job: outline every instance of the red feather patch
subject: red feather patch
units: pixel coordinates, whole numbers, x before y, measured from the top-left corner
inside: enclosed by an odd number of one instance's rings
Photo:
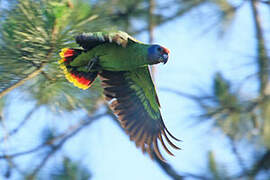
[[[75,51],[72,49],[67,49],[64,53],[64,57],[69,57],[73,56]]]
[[[80,84],[88,86],[91,84],[91,80],[84,78],[86,77],[81,76],[81,77],[76,75],[72,73],[71,72],[71,76],[79,82]]]
[[[163,46],[163,51],[168,54],[170,53],[170,50],[164,47]]]
[[[63,58],[59,61],[60,67],[62,69],[63,69],[66,79],[71,82],[76,86],[82,89],[86,89],[90,87],[90,86],[97,76],[97,72],[81,72],[76,69],[76,67],[73,67],[69,66],[70,62],[72,62],[81,52],[81,50],[65,48],[60,52],[60,56]]]

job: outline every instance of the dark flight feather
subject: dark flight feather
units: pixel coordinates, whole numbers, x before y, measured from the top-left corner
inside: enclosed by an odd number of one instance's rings
[[[149,100],[150,98],[155,99],[155,103],[158,108],[159,106],[159,102],[155,91],[150,93],[148,92],[144,92],[143,88],[139,86],[136,82],[134,82],[130,76],[133,72],[129,71],[103,71],[99,73],[99,74],[104,90],[104,94],[107,100],[112,101],[109,106],[119,119],[121,125],[129,136],[132,141],[135,141],[136,146],[141,148],[143,152],[147,152],[151,158],[153,158],[152,153],[154,152],[157,156],[157,157],[163,161],[165,161],[158,147],[158,139],[165,150],[168,154],[173,155],[170,151],[165,144],[161,134],[164,136],[169,145],[174,148],[179,149],[176,145],[174,145],[168,137],[169,136],[176,140],[178,140],[169,132],[165,126],[159,110],[153,109]],[[147,97],[146,93],[147,94],[151,94],[154,97]],[[136,74],[136,76],[140,76],[140,74]],[[148,113],[151,111],[152,115]]]

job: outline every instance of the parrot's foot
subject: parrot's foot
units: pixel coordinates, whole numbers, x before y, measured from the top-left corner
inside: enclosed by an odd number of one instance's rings
[[[92,70],[93,67],[95,67],[93,66],[97,64],[98,60],[98,58],[96,57],[92,59],[91,59],[88,64],[87,67],[88,73],[91,69]]]

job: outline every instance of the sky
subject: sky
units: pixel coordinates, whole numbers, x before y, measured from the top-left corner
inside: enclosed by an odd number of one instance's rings
[[[177,144],[184,150],[178,151],[173,151],[176,157],[170,157],[163,153],[168,161],[180,172],[187,172],[200,173],[204,170],[207,158],[206,154],[209,149],[217,149],[216,153],[217,157],[229,159],[234,162],[226,147],[226,141],[219,141],[224,136],[218,131],[210,131],[209,123],[207,122],[197,126],[191,126],[195,121],[194,116],[198,115],[199,111],[191,101],[171,93],[159,90],[163,88],[170,88],[179,90],[184,92],[197,94],[200,89],[209,91],[211,87],[211,82],[213,75],[217,70],[223,70],[228,77],[232,73],[240,79],[250,72],[245,69],[239,69],[247,62],[242,60],[241,56],[247,52],[244,48],[253,49],[251,38],[247,38],[246,34],[252,34],[252,32],[248,32],[251,26],[244,14],[249,10],[245,7],[242,17],[236,21],[231,31],[240,31],[246,30],[244,34],[237,32],[237,39],[233,36],[224,37],[224,44],[219,40],[214,32],[211,32],[203,34],[196,24],[192,24],[189,17],[173,21],[155,30],[155,42],[169,48],[171,52],[169,62],[165,65],[157,65],[156,84],[161,105],[163,117],[167,128],[177,137],[184,141]],[[117,125],[109,119],[105,119],[95,124],[81,134],[81,141],[85,142],[86,136],[89,143],[89,148],[83,148],[81,154],[86,155],[82,158],[84,163],[88,164],[93,173],[93,180],[116,179],[114,180],[129,179],[133,180],[142,179],[170,179],[167,175],[163,173],[157,165],[151,161],[149,157],[141,155],[141,150],[136,148],[135,146]],[[77,141],[78,145],[74,144],[75,140],[65,149],[69,149],[69,154],[74,154],[69,147],[72,146],[77,153],[81,150],[80,141]],[[147,35],[143,34],[136,37],[142,41],[147,41]],[[235,58],[235,51],[239,52],[239,56]],[[240,30],[237,27],[242,27]]]
[[[204,171],[206,162],[206,154],[208,150],[213,148],[217,150],[216,154],[222,162],[224,157],[231,162],[235,161],[230,155],[227,147],[226,141],[220,141],[224,136],[217,130],[211,131],[209,126],[210,122],[203,123],[197,126],[191,126],[195,121],[194,116],[198,115],[199,111],[191,101],[171,93],[160,90],[163,88],[170,88],[179,90],[184,92],[197,94],[202,89],[208,92],[211,87],[211,81],[214,73],[219,70],[224,71],[227,77],[236,76],[235,81],[239,80],[252,70],[240,69],[246,62],[246,58],[240,57],[246,54],[245,48],[252,49],[252,38],[247,38],[246,34],[252,34],[249,30],[252,25],[247,21],[246,14],[249,8],[244,8],[239,15],[241,19],[237,19],[231,31],[241,32],[245,28],[245,33],[237,33],[237,38],[230,34],[224,38],[223,44],[213,32],[203,34],[196,24],[191,24],[191,18],[187,17],[183,19],[176,20],[156,29],[155,34],[155,42],[169,48],[171,52],[169,62],[165,65],[157,65],[156,84],[161,105],[163,118],[167,127],[176,137],[180,138],[184,142],[176,143],[184,150],[178,151],[173,151],[176,157],[170,157],[163,153],[170,163],[180,172],[187,172],[200,173]],[[90,162],[90,166],[94,173],[93,180],[113,179],[130,179],[134,180],[141,179],[171,179],[161,171],[159,167],[146,156],[142,156],[140,150],[135,147],[116,125],[109,120],[104,119],[103,121],[95,124],[88,129],[92,134],[89,138],[96,148],[91,148],[90,154],[87,158],[86,162]],[[143,34],[137,38],[142,41],[147,41],[147,36]],[[240,53],[235,57],[235,51]],[[91,160],[95,161],[91,166]],[[232,165],[231,168],[237,168]]]
[[[232,78],[236,81],[240,81],[251,72],[256,71],[250,67],[245,67],[246,63],[252,60],[245,57],[254,53],[245,49],[254,49],[251,29],[252,25],[248,18],[247,14],[249,11],[248,7],[243,7],[232,27],[222,41],[218,39],[214,30],[203,34],[200,28],[192,22],[192,17],[187,17],[173,21],[155,30],[155,42],[169,48],[171,52],[167,65],[157,65],[156,84],[161,105],[163,118],[167,127],[176,137],[180,138],[184,142],[176,143],[183,149],[179,151],[173,151],[176,157],[170,157],[163,153],[168,161],[180,172],[185,172],[202,173],[205,167],[207,156],[206,154],[209,149],[214,149],[218,158],[222,163],[226,157],[227,162],[234,163],[235,159],[231,155],[226,141],[220,141],[224,136],[217,130],[211,131],[210,126],[210,122],[203,123],[197,126],[192,126],[195,122],[194,116],[198,115],[199,111],[196,107],[193,102],[177,95],[161,90],[163,88],[170,88],[179,90],[183,92],[198,94],[201,89],[209,92],[214,73],[220,70],[225,73],[225,77]],[[130,179],[134,180],[141,179],[171,179],[164,174],[156,164],[152,162],[148,156],[142,156],[140,149],[135,148],[134,143],[130,142],[128,137],[109,119],[105,119],[100,122],[93,125],[89,128],[92,136],[89,136],[90,146],[95,145],[90,151],[84,162],[90,162],[90,168],[94,173],[93,180],[114,179]],[[136,37],[142,41],[147,41],[147,35],[143,34]],[[236,168],[231,163],[228,168]],[[87,136],[88,132],[84,132],[82,136]],[[235,36],[230,32],[235,32]],[[79,144],[77,148],[80,152]]]
[[[173,21],[155,29],[155,42],[169,48],[171,52],[167,65],[157,65],[157,70],[155,80],[161,105],[161,109],[164,121],[167,127],[175,136],[184,142],[175,143],[183,149],[179,151],[172,150],[176,157],[171,157],[163,151],[164,156],[173,167],[180,172],[189,172],[197,174],[204,172],[207,159],[207,151],[211,149],[215,149],[215,154],[219,161],[227,163],[228,167],[233,171],[237,171],[235,164],[235,159],[231,156],[228,147],[228,142],[224,140],[224,136],[219,130],[210,128],[212,124],[210,120],[196,126],[195,116],[200,114],[198,107],[190,100],[162,89],[169,88],[192,94],[211,91],[212,79],[215,72],[222,71],[226,77],[236,82],[240,82],[246,76],[255,71],[254,66],[251,66],[254,46],[254,34],[251,30],[253,25],[249,20],[248,16],[250,12],[249,7],[245,6],[239,13],[237,18],[223,39],[219,39],[215,30],[207,32],[203,31],[207,26],[198,26],[200,19],[194,21],[194,17],[190,16],[186,16]],[[102,180],[106,179],[115,180],[142,180],[151,179],[164,180],[171,179],[146,155],[142,155],[141,150],[136,148],[135,144],[129,141],[129,139],[119,127],[109,118],[103,118],[81,132],[64,146],[63,151],[57,154],[64,155],[69,155],[76,160],[89,167],[92,173],[92,180]],[[25,141],[25,145],[14,150],[27,149],[38,143],[33,137],[40,134],[40,129],[43,125],[56,126],[59,122],[59,116],[48,112],[45,108],[41,108],[38,112],[33,115],[28,123],[31,127],[31,133],[27,127],[20,132],[19,136],[5,148],[14,146],[16,142]],[[33,104],[22,102],[15,92],[13,94],[15,101],[10,105],[16,105],[15,113],[11,112],[6,112],[10,118],[14,120],[14,127],[18,119],[19,121]],[[62,116],[66,126],[76,121],[79,117],[83,117],[82,112],[75,112]],[[145,43],[148,39],[146,34],[143,33],[135,38]],[[243,88],[249,88],[251,93],[257,86],[246,83]],[[51,159],[50,163],[57,162],[61,159],[57,157]],[[20,158],[22,162],[32,158]],[[44,173],[49,170],[46,166]]]

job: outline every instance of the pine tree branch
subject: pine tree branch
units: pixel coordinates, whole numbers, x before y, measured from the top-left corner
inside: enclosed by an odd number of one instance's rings
[[[6,136],[0,139],[0,143],[6,140],[17,133],[21,128],[22,127],[23,127],[30,118],[34,112],[39,108],[35,107],[34,108],[30,110],[21,122],[19,123],[17,127],[9,131]]]
[[[56,80],[54,79],[49,76],[48,75],[43,69],[41,72],[41,73],[46,79],[54,81],[52,80]],[[37,68],[37,69],[41,66],[37,64],[32,61],[28,62],[32,64],[31,65]]]
[[[160,167],[164,172],[174,180],[183,180],[185,178],[190,178],[204,180],[211,180],[208,177],[200,175],[198,175],[191,173],[182,172],[180,173],[175,170],[171,165],[162,161],[157,157],[155,153],[153,153],[154,160]]]
[[[158,164],[163,171],[174,180],[180,180],[184,179],[184,176],[181,175],[177,172],[175,170],[171,165],[162,161],[157,157],[155,153],[152,153],[153,157],[154,157],[154,161]]]
[[[181,9],[174,14],[170,16],[163,18],[162,20],[155,23],[155,26],[159,26],[169,22],[177,18],[182,16],[186,13],[199,6],[205,2],[207,1],[204,0],[199,0],[195,2],[187,7],[183,9]],[[148,25],[144,27],[135,31],[134,34],[139,34],[148,30],[149,29]],[[164,9],[166,7],[170,7],[169,5],[165,5],[160,8],[157,9]]]
[[[8,93],[14,89],[22,85],[29,80],[33,79],[35,77],[41,73],[47,78],[49,78],[45,73],[43,70],[43,69],[46,64],[47,63],[43,62],[39,65],[37,65],[33,63],[32,64],[35,68],[36,66],[36,70],[29,74],[24,78],[15,83],[10,86],[6,88],[2,91],[0,93],[0,98],[1,98]],[[58,31],[57,23],[55,22],[52,29],[51,40],[51,42],[52,46],[47,54],[47,55],[46,59],[50,59],[54,53],[55,45],[56,38]]]
[[[238,150],[234,140],[232,136],[231,138],[229,135],[228,139],[229,137],[230,146],[231,144],[231,149],[236,158],[239,165],[242,169],[243,174],[244,173],[247,173],[248,171],[248,170],[245,164],[244,165],[244,161],[241,156],[241,155]]]
[[[29,80],[32,79],[41,73],[44,66],[43,63],[42,65],[31,73],[29,74],[24,78],[15,83],[10,86],[6,88],[2,91],[0,93],[0,98],[1,98],[14,89],[22,85]]]
[[[246,172],[240,173],[239,175],[232,177],[230,178],[232,179],[256,179],[256,177],[262,170],[269,171],[270,167],[270,150],[267,150],[261,157],[261,158],[256,161],[251,169]]]
[[[252,177],[255,177],[260,171],[264,169],[265,170],[269,170],[270,168],[270,150],[269,150],[267,151],[266,151],[262,157],[258,160],[254,166],[254,167],[251,171],[251,173],[250,173]]]
[[[39,145],[29,150],[24,151],[16,153],[10,154],[5,154],[0,156],[0,160],[1,159],[16,158],[21,156],[31,154],[38,151],[44,147],[46,147],[49,143],[47,140],[46,142]]]
[[[260,0],[259,2],[263,3],[267,5],[270,5],[270,1],[266,0]]]
[[[258,1],[256,0],[251,0],[251,5],[252,15],[254,23],[255,28],[254,26],[256,36],[257,44],[257,62],[259,71],[260,89],[260,94],[262,97],[262,98],[266,95],[265,92],[268,82],[268,78],[269,78],[268,74],[269,64],[269,58],[267,54],[265,40],[263,34],[263,28],[261,23],[260,20],[258,9]]]
[[[268,96],[269,92],[267,92],[267,91],[269,84],[269,76],[268,72],[269,68],[269,62],[270,58],[267,53],[267,48],[263,32],[263,28],[261,23],[259,14],[258,9],[258,3],[260,3],[256,0],[251,0],[251,6],[253,19],[255,27],[256,38],[257,42],[257,64],[259,72],[260,98],[264,99]],[[263,136],[264,142],[266,146],[270,147],[270,119],[268,115],[269,104],[267,100],[264,100],[261,109],[262,107],[261,116],[262,114],[263,124],[262,128],[263,132]]]
[[[6,171],[4,175],[7,179],[11,177],[12,173],[13,168],[14,169],[20,174],[23,176],[25,175],[25,172],[19,168],[19,166],[11,159],[10,158],[6,159],[6,160],[8,164],[7,170]]]
[[[56,143],[57,144],[62,143],[60,142],[65,141],[70,138],[77,134],[80,131],[92,123],[93,121],[98,119],[106,115],[109,115],[106,113],[102,113],[88,118],[87,120],[83,120],[78,123],[78,125],[74,126],[70,126],[66,131],[55,137],[45,142],[40,144],[33,148],[28,150],[16,153],[10,154],[5,154],[0,156],[0,159],[12,158],[16,158],[21,156],[37,152],[38,151],[45,147],[53,145],[54,143],[60,139],[61,139],[59,143]]]
[[[59,135],[54,138],[47,141],[29,150],[12,154],[7,155],[5,154],[1,156],[0,155],[0,159],[3,159],[8,161],[9,162],[14,158],[34,153],[43,149],[47,147],[51,148],[44,158],[41,161],[28,178],[31,179],[35,179],[35,178],[37,174],[46,164],[49,159],[59,150],[63,147],[63,146],[68,140],[76,135],[82,130],[87,127],[95,121],[107,115],[107,111],[106,113],[99,114],[91,117],[89,117],[85,120],[81,120],[77,125],[69,127],[65,132]]]
[[[213,99],[213,97],[211,96],[202,96],[202,97],[187,93],[179,91],[179,90],[172,89],[170,88],[163,87],[158,89],[162,90],[160,91],[165,91],[170,92],[175,94],[186,98],[189,99],[196,101],[207,100]]]
[[[82,130],[86,127],[87,127],[91,124],[96,120],[101,118],[102,117],[107,115],[107,113],[103,113],[92,117],[90,117],[86,120],[81,121],[80,125],[74,128],[70,133],[66,135],[55,145],[51,145],[51,149],[48,154],[44,157],[40,163],[33,171],[30,176],[30,179],[34,179],[39,171],[45,166],[47,162],[56,152],[62,148],[62,147],[68,140],[76,135]]]

